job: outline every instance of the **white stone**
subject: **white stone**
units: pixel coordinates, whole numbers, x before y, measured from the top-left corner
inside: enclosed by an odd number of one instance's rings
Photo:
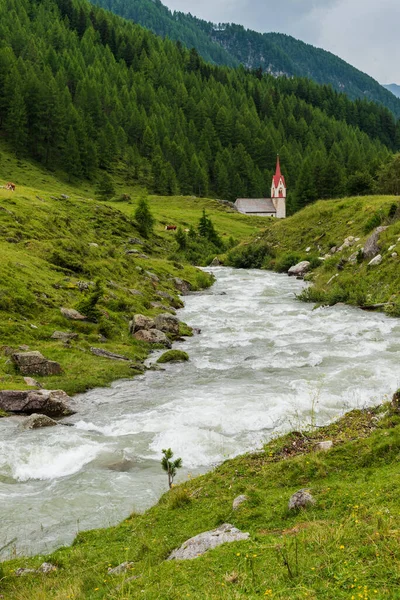
[[[398,256],[397,252],[393,252],[391,256],[393,257],[391,258],[396,258]]]
[[[308,253],[311,251],[311,247],[308,247],[306,250],[307,254]]]
[[[382,255],[379,254],[371,260],[368,264],[370,266],[377,266],[381,264],[382,262]]]
[[[209,550],[226,543],[248,540],[251,534],[242,532],[240,530],[229,524],[224,524],[214,530],[205,532],[189,539],[179,548],[173,551],[170,555],[167,560],[187,560],[194,559],[203,554]]]
[[[391,245],[388,250],[388,252],[391,252],[395,249],[396,245]]]
[[[248,500],[246,499],[248,499],[246,495],[240,495],[234,499],[232,508],[235,510],[242,504]]]
[[[310,267],[310,262],[308,261],[302,261],[296,265],[293,266],[289,269],[288,274],[290,276],[302,276],[306,273],[307,273]]]
[[[329,440],[330,441],[323,441],[318,443],[315,448],[316,451],[325,451],[325,452],[329,450],[333,447],[333,442]]]

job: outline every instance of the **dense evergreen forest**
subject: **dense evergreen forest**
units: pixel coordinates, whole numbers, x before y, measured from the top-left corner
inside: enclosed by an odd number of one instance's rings
[[[335,197],[347,193],[371,192],[374,178],[380,166],[400,144],[400,127],[387,109],[365,101],[352,102],[327,86],[319,86],[305,79],[276,79],[259,71],[248,72],[242,67],[235,69],[206,64],[195,50],[188,51],[179,43],[163,39],[134,24],[81,0],[3,0],[0,7],[0,133],[19,157],[32,157],[48,168],[64,170],[69,178],[98,178],[100,170],[116,173],[119,178],[144,186],[158,194],[177,194],[212,195],[232,200],[240,196],[260,197],[269,195],[271,177],[278,151],[291,194],[291,211],[318,197]]]
[[[249,68],[261,67],[264,71],[277,75],[308,77],[321,84],[331,84],[337,91],[344,92],[352,99],[364,98],[381,103],[387,107],[399,118],[400,114],[400,101],[376,81],[331,53],[302,42],[290,36],[277,33],[260,33],[246,29],[242,26],[228,23],[216,25],[181,12],[172,12],[158,0],[91,0],[93,3],[144,26],[161,36],[180,41],[188,48],[195,47],[205,60],[220,65],[236,66],[240,63]]]

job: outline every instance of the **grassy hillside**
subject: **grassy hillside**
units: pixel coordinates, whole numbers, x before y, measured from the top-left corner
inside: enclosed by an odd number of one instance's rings
[[[395,253],[400,254],[400,204],[398,198],[387,196],[373,196],[316,202],[286,220],[269,222],[264,234],[230,253],[227,263],[240,267],[263,267],[283,272],[302,260],[311,261],[312,273],[307,277],[314,284],[303,293],[302,299],[324,304],[343,302],[363,306],[388,303],[383,307],[389,314],[400,315],[400,277],[399,256],[391,256]],[[379,250],[382,255],[382,263],[377,266],[368,266],[371,259],[363,258],[359,252],[375,228],[382,225],[388,227],[379,238]],[[353,237],[352,245],[339,251],[347,237]],[[334,246],[338,250],[331,255]]]
[[[158,504],[143,515],[133,515],[117,527],[79,534],[72,547],[59,550],[47,558],[58,570],[48,575],[30,574],[19,578],[14,575],[17,568],[38,568],[45,558],[19,559],[4,564],[0,592],[12,600],[72,599],[76,600],[127,599],[166,600],[189,598],[201,600],[226,599],[273,598],[277,600],[373,600],[397,599],[400,580],[398,502],[400,490],[398,474],[398,457],[400,446],[400,417],[393,407],[388,404],[378,409],[355,411],[329,427],[289,435],[271,442],[260,452],[228,461],[209,474],[183,483],[162,497]],[[216,527],[226,521],[249,533],[250,540],[221,546],[192,561],[165,561],[171,551],[196,534]],[[313,507],[297,512],[288,511],[288,499],[300,488],[308,488],[317,502]],[[118,576],[108,574],[108,569],[126,561],[133,563],[127,573]],[[326,453],[316,451],[317,441],[333,440],[333,448]],[[247,494],[248,500],[236,511],[232,511],[232,500],[240,494]]]
[[[78,188],[62,183],[46,172],[25,163],[19,163],[3,151],[0,164],[0,184],[12,177],[17,186],[15,194],[0,188],[0,348],[0,389],[25,389],[25,383],[9,361],[8,348],[18,349],[19,345],[27,345],[32,350],[39,350],[48,358],[60,362],[64,371],[63,376],[38,378],[44,387],[61,388],[71,393],[106,384],[117,378],[131,376],[147,355],[149,347],[130,338],[127,325],[135,312],[150,315],[165,312],[165,308],[152,306],[152,302],[173,307],[181,306],[177,291],[171,278],[178,277],[189,282],[194,290],[210,285],[212,281],[209,276],[189,265],[177,251],[174,232],[165,232],[165,223],[197,227],[203,209],[207,210],[223,240],[232,237],[239,241],[255,233],[264,222],[259,219],[247,219],[215,201],[194,199],[190,197],[150,198],[150,206],[156,221],[154,235],[147,241],[139,234],[133,216],[137,204],[138,190],[122,186],[117,193],[118,198],[123,193],[133,197],[129,202],[102,202],[94,199],[94,190],[89,186]],[[60,312],[61,307],[74,308],[93,291],[95,280],[100,280],[105,291],[99,305],[102,315],[97,323],[68,321]],[[131,363],[96,357],[90,351],[90,347],[99,347],[130,358]],[[67,345],[50,337],[55,330],[77,333],[79,337]],[[159,292],[169,293],[175,299],[170,301],[160,297]],[[82,284],[90,284],[89,289],[81,291]],[[133,250],[137,254],[125,254]]]

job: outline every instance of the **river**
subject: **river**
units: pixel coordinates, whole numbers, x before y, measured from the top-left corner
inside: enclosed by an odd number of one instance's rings
[[[185,308],[178,313],[180,318],[203,332],[175,346],[189,352],[190,363],[166,366],[165,371],[149,371],[133,380],[118,381],[110,388],[93,390],[75,398],[79,413],[65,420],[74,425],[26,432],[19,429],[20,417],[0,419],[0,547],[9,540],[17,539],[14,546],[19,554],[44,553],[71,542],[79,530],[114,525],[134,511],[141,511],[154,504],[167,488],[166,474],[160,468],[161,449],[171,447],[183,460],[184,468],[179,472],[180,481],[206,471],[227,458],[258,448],[276,434],[313,423],[324,424],[348,410],[378,404],[399,387],[400,321],[344,306],[313,310],[313,305],[298,302],[294,296],[304,287],[304,282],[269,272],[212,268],[217,280],[212,289],[185,298]]]

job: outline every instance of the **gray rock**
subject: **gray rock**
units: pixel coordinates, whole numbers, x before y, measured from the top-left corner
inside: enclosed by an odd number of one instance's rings
[[[57,570],[57,567],[54,565],[50,563],[44,562],[37,570],[38,573],[49,574],[47,573],[53,572]]]
[[[26,576],[26,575],[36,573],[36,570],[34,569],[22,568],[18,568],[15,572],[15,574],[17,577]]]
[[[176,316],[169,314],[161,314],[156,316],[154,320],[155,328],[165,333],[170,333],[175,335],[179,334],[180,323],[178,318]]]
[[[355,239],[353,236],[349,236],[344,240],[343,244],[339,247],[337,251],[340,252],[345,249],[350,247],[354,245],[355,241]]]
[[[377,266],[381,264],[383,259],[381,254],[379,254],[373,258],[368,264],[368,266]]]
[[[288,506],[289,510],[294,510],[308,507],[315,504],[315,501],[312,495],[305,488],[293,494],[291,498],[290,498]]]
[[[365,243],[363,250],[364,255],[366,259],[371,259],[379,253],[379,247],[378,243],[381,233],[387,229],[384,225],[375,229],[374,231]]]
[[[331,441],[322,441],[318,443],[317,443],[315,447],[315,450],[318,451],[325,451],[325,452],[329,450],[333,447],[333,442]]]
[[[152,281],[156,282],[156,283],[160,281],[159,277],[155,274],[149,271],[145,271],[145,273]]]
[[[19,347],[19,351],[20,350],[24,352],[26,352],[30,351],[30,347],[27,345],[20,345]]]
[[[308,261],[302,261],[296,265],[293,266],[289,269],[288,274],[290,276],[302,277],[304,275],[309,271],[310,266],[310,262]]]
[[[12,358],[22,375],[30,375],[34,374],[42,376],[48,376],[57,375],[62,373],[62,369],[60,364],[54,361],[47,360],[40,352],[32,351],[33,352],[13,353]]]
[[[134,565],[134,564],[135,563],[127,561],[123,563],[114,568],[108,568],[108,574],[111,575],[119,575],[124,573],[131,569]]]
[[[130,238],[128,241],[129,244],[132,244],[143,245],[144,243],[141,239],[137,238]]]
[[[237,510],[239,507],[241,505],[248,500],[247,496],[245,495],[240,495],[234,499],[233,504],[232,506],[233,510]]]
[[[61,307],[61,312],[64,317],[70,320],[73,320],[82,321],[86,320],[86,317],[74,309],[62,308]]]
[[[52,417],[60,417],[72,415],[74,412],[70,406],[70,398],[63,390],[28,390],[22,391],[4,390],[0,392],[0,408],[6,412],[29,414],[37,413],[46,415]]]
[[[130,359],[122,355],[117,354],[103,349],[92,347],[91,346],[90,351],[91,353],[97,356],[107,358],[113,360],[131,361],[130,360]],[[106,338],[105,341],[107,341]]]
[[[215,257],[212,261],[209,266],[212,267],[217,267],[221,265],[221,263],[219,259],[217,258],[219,257]]]
[[[60,340],[65,342],[73,340],[78,338],[78,334],[76,333],[72,333],[57,331],[56,331],[52,334],[51,339]]]
[[[143,293],[138,290],[134,289],[130,289],[128,290],[131,295],[136,296],[143,296]]]
[[[241,532],[240,530],[229,524],[223,524],[215,530],[204,532],[186,541],[182,546],[171,553],[167,560],[186,560],[196,558],[209,550],[217,547],[225,543],[229,543],[239,541],[248,540],[251,534]]]
[[[398,256],[397,252],[393,252],[391,255],[392,258],[396,258]]]
[[[95,243],[92,242],[92,243],[87,244],[90,246],[88,247],[98,248],[99,246],[99,244]]]
[[[156,329],[151,329],[149,330],[143,330],[137,331],[134,335],[135,339],[148,343],[153,344],[160,344],[165,346],[170,349],[172,346],[171,342],[168,339],[164,333]]]
[[[191,291],[191,287],[190,283],[177,277],[172,279],[172,281],[175,287],[182,295],[186,295]]]
[[[42,385],[34,379],[30,377],[24,377],[24,381],[27,386],[32,387],[38,388],[42,388]]]
[[[129,326],[130,333],[133,334],[137,332],[137,331],[155,329],[155,324],[153,319],[149,317],[145,316],[141,314],[135,314]]]
[[[28,417],[22,422],[20,428],[26,430],[30,430],[48,427],[52,427],[57,425],[56,421],[46,415],[34,413]]]

